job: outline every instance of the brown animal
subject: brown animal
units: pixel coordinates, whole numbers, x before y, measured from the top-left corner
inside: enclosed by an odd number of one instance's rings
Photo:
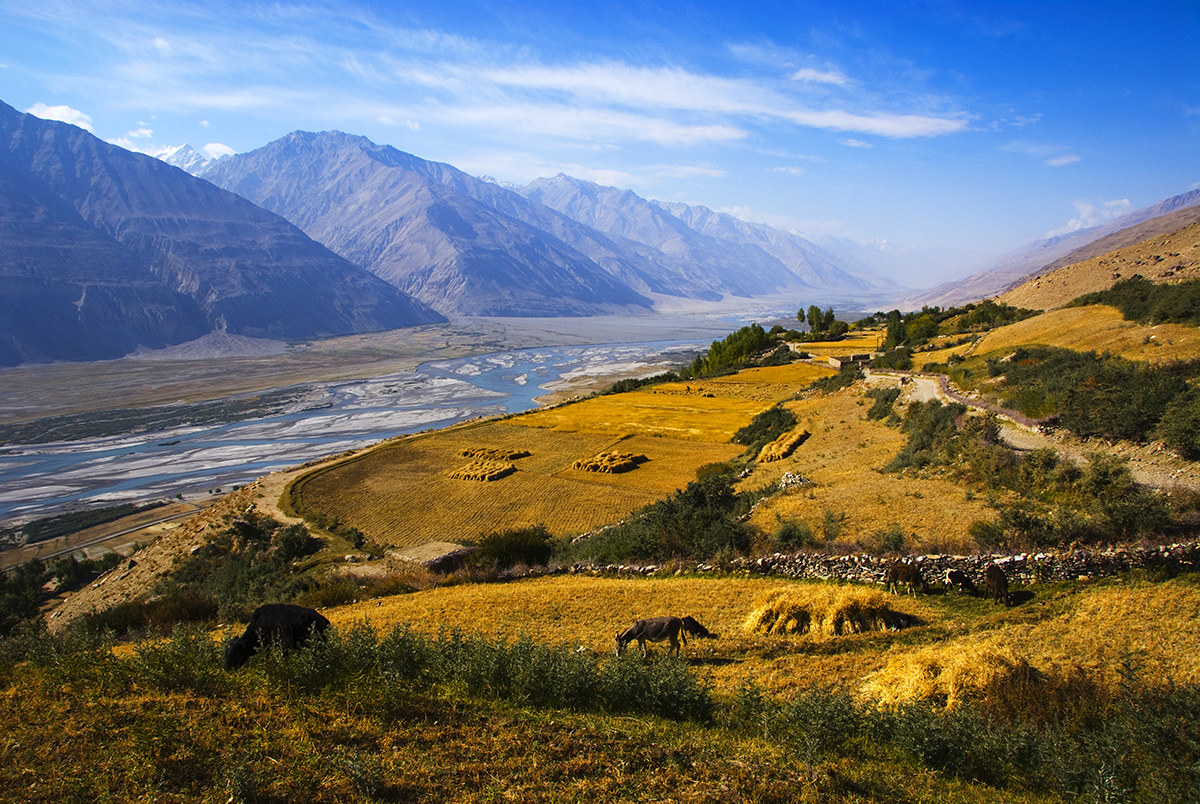
[[[616,655],[622,655],[629,642],[636,640],[644,657],[647,653],[646,641],[657,642],[667,640],[671,643],[668,652],[678,655],[680,651],[680,637],[687,644],[686,636],[683,630],[683,621],[679,618],[670,615],[636,620],[633,625],[616,635]]]
[[[330,627],[329,621],[313,609],[291,604],[266,604],[253,611],[247,630],[240,636],[230,641],[226,648],[225,663],[226,670],[232,670],[242,666],[261,648],[275,642],[285,651],[300,647],[314,634],[321,633]]]
[[[947,571],[945,579],[945,588],[947,592],[956,587],[960,592],[965,592],[975,596],[978,592],[974,584],[966,573],[960,570],[952,569]]]
[[[701,638],[710,639],[714,639],[718,638],[718,634],[711,632],[689,615],[681,618],[682,629],[685,633]]]
[[[1003,569],[998,565],[993,563],[986,568],[985,577],[985,584],[986,594],[997,603],[1001,602],[1006,606],[1012,604],[1008,588],[1008,579]]]
[[[889,592],[896,593],[901,584],[906,585],[909,593],[913,595],[918,587],[923,594],[929,590],[920,570],[917,565],[903,562],[897,562],[888,568],[885,578],[886,585]]]

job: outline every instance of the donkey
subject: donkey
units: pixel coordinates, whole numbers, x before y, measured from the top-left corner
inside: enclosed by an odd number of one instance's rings
[[[690,616],[683,616],[681,620],[683,632],[690,635],[700,638],[709,639],[714,639],[718,638],[718,634],[711,632],[697,621]]]
[[[330,627],[329,620],[314,610],[293,604],[265,604],[256,609],[252,614],[249,625],[243,634],[229,642],[226,649],[225,670],[233,670],[245,664],[259,649],[277,641],[284,651],[302,646],[313,634],[323,632]]]
[[[892,593],[897,593],[901,584],[906,585],[910,594],[915,594],[917,587],[924,593],[928,592],[928,587],[922,576],[920,568],[916,565],[903,562],[896,562],[887,569],[885,580],[888,591]]]
[[[995,602],[1007,606],[1011,605],[1011,599],[1008,588],[1008,579],[1003,569],[997,564],[992,563],[986,568],[985,579],[986,594]]]
[[[977,595],[978,591],[971,579],[963,570],[951,569],[947,571],[945,578],[945,588],[947,592],[956,587],[960,592],[968,593],[972,595]]]
[[[647,654],[646,641],[657,642],[667,640],[671,643],[668,653],[680,654],[680,638],[687,645],[686,635],[683,629],[683,621],[679,618],[670,615],[636,620],[633,625],[616,635],[616,655],[621,656],[629,642],[637,640],[644,658]]]

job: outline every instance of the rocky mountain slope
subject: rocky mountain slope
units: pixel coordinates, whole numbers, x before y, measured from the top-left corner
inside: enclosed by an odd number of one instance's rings
[[[943,284],[908,301],[907,306],[915,309],[923,304],[950,305],[973,301],[1004,292],[1036,274],[1041,274],[1063,263],[1058,261],[1075,251],[1123,230],[1179,211],[1186,216],[1194,213],[1200,205],[1200,190],[1194,190],[1141,209],[1103,225],[1032,243],[1003,259],[991,268],[959,281]],[[1171,231],[1178,226],[1168,222],[1160,231]],[[1096,253],[1080,252],[1089,258]],[[1117,246],[1102,247],[1106,251]],[[1193,212],[1181,212],[1189,208]]]
[[[397,328],[442,320],[441,316],[311,240],[282,218],[158,160],[110,145],[76,127],[27,115],[0,103],[0,276],[0,365],[59,360],[88,360],[118,357],[140,348],[158,348],[191,340],[215,330],[257,338],[304,338]]]
[[[1200,206],[1178,211],[1113,234],[1075,252],[1059,261],[1065,264],[1037,276],[999,296],[998,300],[1014,306],[1047,310],[1061,307],[1083,294],[1107,289],[1121,279],[1139,275],[1157,283],[1173,283],[1200,278]],[[1166,224],[1181,227],[1165,233],[1157,232]],[[1135,239],[1130,245],[1116,246]],[[1099,251],[1107,245],[1111,250]]]
[[[473,178],[448,165],[430,162],[363,138],[337,132],[295,132],[260,149],[220,160],[204,173],[205,178],[283,216],[339,254],[442,312],[499,316],[574,316],[648,310],[652,302],[615,278],[591,257],[547,228],[529,223],[537,212],[515,208],[533,206],[501,187]],[[585,248],[619,259],[618,249],[593,237]]]

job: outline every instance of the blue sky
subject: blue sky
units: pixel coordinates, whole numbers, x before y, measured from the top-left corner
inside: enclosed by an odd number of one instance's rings
[[[100,137],[145,152],[186,142],[214,153],[250,151],[293,130],[343,130],[481,175],[521,183],[560,171],[655,198],[699,204],[809,234],[887,241],[898,247],[958,249],[995,255],[1047,234],[1098,223],[1200,185],[1200,0],[1131,3],[993,2],[641,2],[601,3],[445,2],[199,3],[0,0],[0,99],[18,109],[82,124]]]

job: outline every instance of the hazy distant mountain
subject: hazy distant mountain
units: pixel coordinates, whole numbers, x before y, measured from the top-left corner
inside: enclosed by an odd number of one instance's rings
[[[1060,258],[1114,233],[1181,209],[1200,205],[1200,189],[1172,197],[1114,220],[1106,224],[1035,242],[1012,252],[991,268],[956,282],[946,283],[912,298],[906,305],[914,308],[926,304],[945,306],[973,301],[999,294],[1020,283],[1028,277],[1050,270]]]
[[[184,342],[216,330],[258,338],[303,338],[393,328],[441,320],[440,316],[321,246],[278,216],[151,157],[110,145],[73,126],[25,115],[0,102],[0,326],[0,365],[53,360],[83,360],[119,357],[140,347],[156,348]]]
[[[631,191],[600,185],[561,174],[551,178],[539,179],[518,190],[522,195],[622,241],[632,241],[651,249],[660,278],[670,275],[676,285],[706,290],[711,298],[727,294],[750,297],[813,289],[841,294],[883,289],[891,284],[875,276],[845,270],[829,255],[802,237],[719,213],[703,207],[646,200]]]
[[[357,136],[334,132],[295,132],[260,149],[222,159],[205,172],[205,178],[283,216],[334,251],[442,312],[502,316],[580,316],[650,308],[652,302],[610,274],[596,259],[622,263],[620,249],[601,237],[531,204],[501,186],[468,176],[450,165],[430,162]],[[559,236],[570,228],[571,243]]]

